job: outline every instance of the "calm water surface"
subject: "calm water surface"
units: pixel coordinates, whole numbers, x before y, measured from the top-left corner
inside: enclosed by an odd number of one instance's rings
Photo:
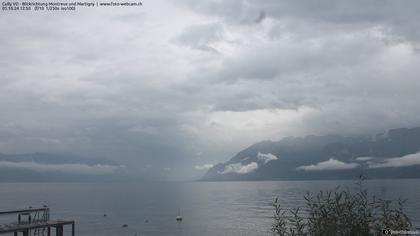
[[[304,206],[303,197],[308,190],[314,192],[324,189],[332,189],[338,185],[353,187],[353,181],[269,181],[265,182],[195,182],[175,183],[171,182],[143,183],[0,183],[0,209],[5,210],[21,208],[30,206],[39,207],[45,204],[51,207],[51,218],[72,219],[76,220],[76,235],[108,236],[123,235],[196,235],[204,236],[225,235],[269,235],[273,212],[270,204],[277,195],[284,207]],[[371,180],[366,183],[370,193],[375,193],[384,198],[407,198],[406,210],[416,226],[420,226],[420,179],[410,180]],[[184,219],[180,224],[174,220],[180,207]],[[123,228],[122,224],[128,224],[128,228]],[[102,216],[107,213],[107,217]]]

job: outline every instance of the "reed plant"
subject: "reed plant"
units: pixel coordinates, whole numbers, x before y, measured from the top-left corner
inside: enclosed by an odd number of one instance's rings
[[[272,204],[275,210],[272,230],[276,235],[285,236],[357,236],[382,235],[383,229],[402,230],[408,230],[411,226],[411,222],[409,218],[403,210],[404,200],[399,199],[391,200],[369,195],[367,189],[363,186],[364,180],[362,175],[357,182],[354,189],[344,188],[338,187],[333,190],[321,191],[316,194],[307,193],[304,197],[307,206],[303,208],[287,209],[282,208],[277,197]]]

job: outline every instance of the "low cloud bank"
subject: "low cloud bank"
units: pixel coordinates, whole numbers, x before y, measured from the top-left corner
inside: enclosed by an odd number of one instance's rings
[[[215,165],[211,164],[206,164],[202,165],[196,165],[195,168],[197,170],[207,170],[213,167]]]
[[[258,164],[256,162],[252,162],[246,165],[242,165],[241,163],[236,163],[227,165],[223,171],[218,173],[225,174],[230,173],[245,174],[250,173],[254,171],[258,168]]]
[[[264,164],[266,164],[271,161],[278,160],[278,157],[270,153],[264,154],[259,152],[257,155],[257,159],[264,162]]]
[[[356,161],[369,161],[375,159],[374,157],[358,157],[357,156]]]
[[[93,165],[81,164],[42,164],[34,162],[20,162],[0,161],[0,168],[13,168],[26,169],[39,172],[60,172],[74,174],[87,174],[91,175],[108,174],[112,174],[119,166],[108,165],[98,164]]]
[[[416,153],[414,154],[410,154],[402,157],[390,158],[384,159],[383,162],[377,163],[372,162],[368,164],[369,169],[370,168],[376,168],[395,167],[404,167],[416,165],[420,165],[420,153]]]
[[[332,170],[343,170],[356,168],[360,165],[356,163],[348,163],[333,159],[334,158],[330,158],[330,159],[326,161],[320,162],[314,165],[301,166],[296,168],[298,170],[313,171]]]

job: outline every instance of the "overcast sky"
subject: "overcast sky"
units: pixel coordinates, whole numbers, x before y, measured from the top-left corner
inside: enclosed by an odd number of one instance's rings
[[[0,17],[0,153],[45,152],[72,152],[80,155],[113,159],[144,172],[159,176],[186,178],[200,176],[212,164],[227,160],[243,148],[262,140],[278,140],[286,136],[319,135],[336,133],[345,135],[375,133],[391,128],[420,126],[420,2],[416,0],[301,1],[193,0],[144,0],[142,7],[120,8],[80,8],[75,12],[22,12],[2,11]]]

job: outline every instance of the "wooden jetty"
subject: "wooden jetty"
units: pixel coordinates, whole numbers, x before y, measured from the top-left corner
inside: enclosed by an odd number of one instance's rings
[[[12,233],[16,236],[20,235],[27,236],[51,236],[52,234],[51,229],[53,228],[55,232],[54,236],[64,236],[64,225],[71,225],[71,235],[74,236],[75,234],[75,221],[55,220],[50,220],[49,208],[45,207],[44,208],[40,208],[10,211],[6,211],[0,212],[0,216],[13,215],[17,215],[17,221],[9,224],[0,224],[0,234]]]

